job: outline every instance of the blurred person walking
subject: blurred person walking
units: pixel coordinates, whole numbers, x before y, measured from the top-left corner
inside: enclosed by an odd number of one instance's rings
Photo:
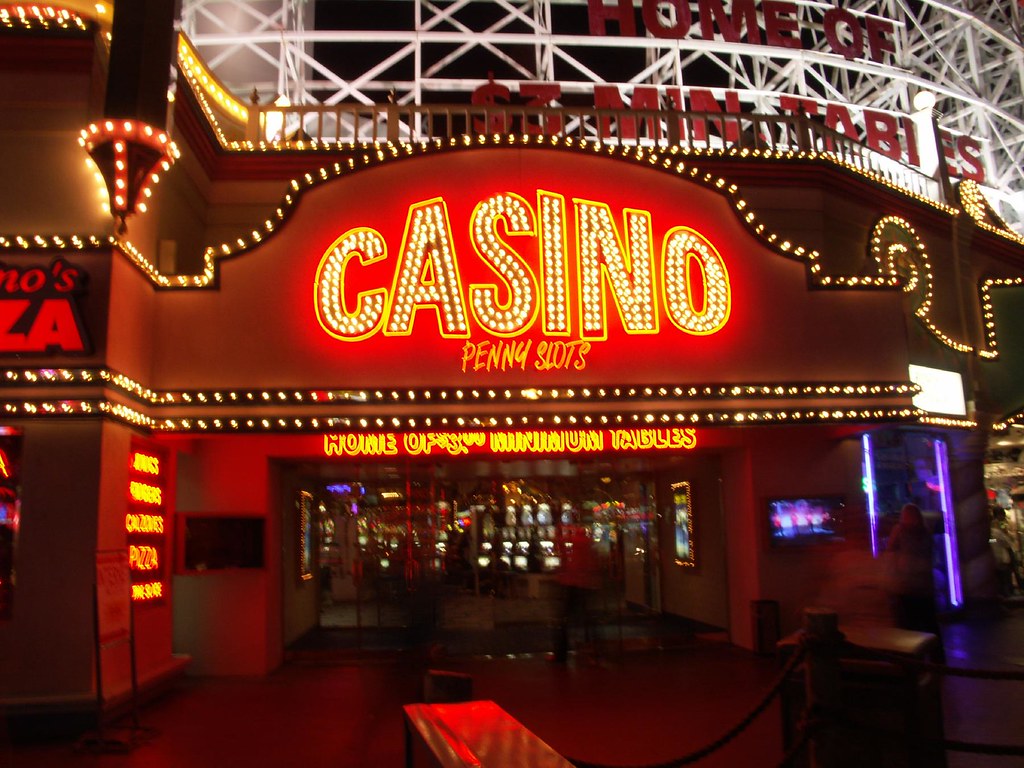
[[[583,646],[591,652],[596,652],[596,635],[593,631],[589,613],[592,595],[596,593],[600,583],[599,566],[593,542],[584,525],[575,522],[569,528],[567,537],[563,545],[562,556],[558,578],[561,589],[562,606],[554,644],[554,662],[566,663],[571,644],[571,634],[574,627],[581,627]]]
[[[888,539],[884,556],[887,562],[888,582],[893,599],[897,623],[900,628],[934,634],[938,641],[940,662],[944,658],[943,647],[934,598],[934,579],[933,575],[934,549],[932,534],[925,524],[921,510],[916,504],[908,503],[901,510],[899,522],[892,530]]]
[[[872,550],[871,523],[863,509],[848,512],[842,523],[843,539],[830,554],[829,565],[816,599],[816,604],[836,611],[841,626],[873,627],[896,627],[894,609],[886,580],[882,561],[875,557]]]
[[[1007,529],[1006,512],[1002,508],[993,507],[991,514],[990,533],[989,542],[994,556],[998,585],[999,597],[1011,597],[1015,592],[1014,582],[1017,575],[1017,563],[1012,541]]]

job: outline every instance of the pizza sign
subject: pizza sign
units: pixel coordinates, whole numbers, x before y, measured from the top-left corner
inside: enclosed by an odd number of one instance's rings
[[[89,341],[77,306],[77,297],[84,292],[87,275],[82,269],[62,259],[56,259],[48,266],[16,266],[0,263],[0,353],[41,354],[60,352],[75,354],[89,353]]]

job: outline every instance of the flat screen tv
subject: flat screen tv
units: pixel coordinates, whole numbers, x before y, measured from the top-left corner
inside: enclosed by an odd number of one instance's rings
[[[844,497],[837,495],[810,495],[769,498],[766,503],[770,544],[774,547],[787,547],[819,544],[843,540],[843,529]]]

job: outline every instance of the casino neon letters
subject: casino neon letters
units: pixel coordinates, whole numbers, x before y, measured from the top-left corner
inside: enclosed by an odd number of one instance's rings
[[[435,322],[442,338],[469,339],[476,333],[498,338],[514,338],[538,326],[545,337],[572,337],[588,342],[607,340],[610,312],[616,311],[622,331],[630,335],[660,334],[663,320],[687,335],[710,335],[724,328],[731,313],[731,287],[725,261],[714,245],[695,228],[673,226],[656,244],[651,212],[625,207],[620,225],[608,203],[576,198],[571,199],[573,228],[567,225],[569,204],[561,194],[537,190],[535,205],[517,193],[505,192],[478,202],[470,217],[468,247],[456,242],[447,204],[443,196],[410,204],[390,286],[366,286],[359,292],[346,291],[346,281],[360,269],[388,260],[388,245],[379,231],[368,226],[355,226],[336,239],[322,257],[315,277],[314,300],[317,319],[326,333],[341,341],[356,342],[378,335],[397,337],[412,335],[418,324]],[[485,264],[492,281],[468,282],[467,273],[484,274],[476,267],[466,270],[469,258]]]

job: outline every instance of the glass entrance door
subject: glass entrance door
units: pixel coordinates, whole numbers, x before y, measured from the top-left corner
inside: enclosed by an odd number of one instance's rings
[[[544,651],[551,645],[552,627],[560,620],[563,569],[571,534],[583,534],[600,572],[591,607],[595,621],[611,627],[623,618],[627,578],[632,587],[631,603],[650,609],[656,604],[657,527],[654,523],[654,475],[643,473],[622,474],[608,461],[577,462],[548,459],[510,462],[468,462],[342,465],[330,469],[336,479],[307,482],[303,492],[310,495],[316,541],[320,627],[358,631],[362,643],[410,644],[434,641],[482,652]],[[482,639],[485,632],[492,647],[469,647]]]

